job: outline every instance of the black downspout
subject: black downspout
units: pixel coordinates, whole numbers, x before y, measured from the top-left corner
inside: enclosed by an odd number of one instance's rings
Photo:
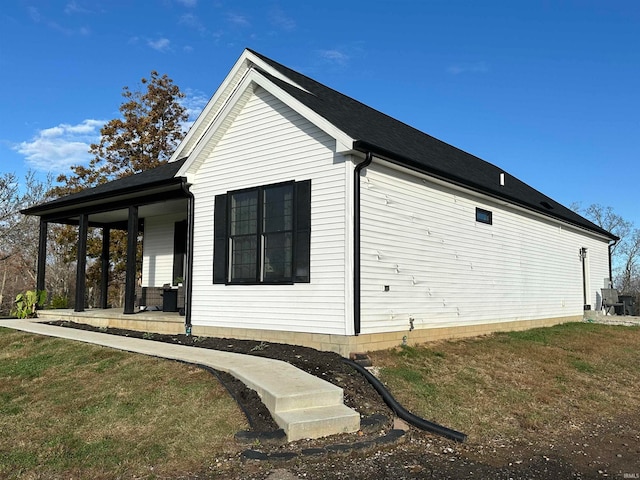
[[[608,247],[609,273],[609,281],[610,283],[609,288],[613,288],[612,266],[612,248],[618,243],[619,239],[611,241],[614,243],[609,243]]]
[[[365,160],[357,165],[354,170],[354,293],[354,331],[355,335],[359,335],[361,330],[361,280],[360,235],[360,177],[362,170],[371,164],[373,157],[371,152],[367,152]]]
[[[189,189],[189,184],[184,181],[181,184],[181,188],[188,200],[187,236],[186,271],[184,276],[185,290],[184,300],[185,316],[185,334],[190,337],[192,328],[191,319],[192,278],[193,264],[193,244],[195,201],[195,197]]]

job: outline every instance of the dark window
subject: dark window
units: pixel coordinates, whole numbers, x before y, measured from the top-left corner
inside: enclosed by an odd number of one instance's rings
[[[258,215],[258,190],[249,191],[231,194],[230,219],[230,247],[231,263],[230,281],[255,281],[257,274],[257,263],[258,227],[257,223]]]
[[[490,211],[479,208],[476,208],[476,221],[479,222],[488,224],[492,224],[492,212]]]
[[[238,191],[216,196],[214,219],[214,283],[278,283],[309,282],[310,206],[310,181],[279,184]]]

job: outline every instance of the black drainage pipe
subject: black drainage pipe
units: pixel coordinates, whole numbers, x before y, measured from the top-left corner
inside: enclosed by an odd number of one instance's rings
[[[360,365],[348,359],[343,359],[343,362],[350,366],[362,374],[365,378],[381,396],[385,402],[398,417],[416,427],[461,443],[465,441],[467,435],[457,431],[429,421],[415,415],[407,410],[401,405],[396,400],[380,381],[366,369]]]

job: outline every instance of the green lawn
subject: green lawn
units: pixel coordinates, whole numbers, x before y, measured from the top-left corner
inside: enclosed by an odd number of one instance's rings
[[[233,434],[248,427],[237,406],[210,374],[187,365],[64,340],[32,335],[0,328],[0,478],[131,478],[178,477],[201,472],[223,455],[243,449],[232,441]],[[580,427],[602,419],[636,419],[640,406],[640,328],[574,323],[554,327],[434,343],[418,347],[405,347],[371,354],[372,360],[395,397],[408,409],[420,416],[469,434],[468,444],[486,446],[515,439],[532,445],[566,440],[567,431],[580,434]]]
[[[0,478],[112,478],[121,476],[151,478],[165,474],[178,475],[201,471],[211,460],[212,454],[234,448],[232,439],[235,432],[248,428],[245,419],[226,391],[211,374],[200,369],[179,363],[66,340],[28,334],[0,328]]]
[[[555,434],[601,418],[614,418],[619,415],[635,415],[640,409],[640,327],[627,327],[582,323],[571,323],[553,327],[498,334],[470,339],[440,342],[418,347],[406,347],[372,354],[374,365],[380,367],[380,374],[396,398],[407,408],[420,416],[467,433],[470,442],[485,443],[496,439]]]

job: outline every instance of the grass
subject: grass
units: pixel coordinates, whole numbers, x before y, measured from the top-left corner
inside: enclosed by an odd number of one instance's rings
[[[212,454],[228,452],[236,431],[247,428],[246,421],[235,403],[210,373],[188,365],[65,340],[27,334],[0,328],[0,478],[149,478],[186,475],[200,470],[211,462]]]
[[[507,438],[552,435],[571,425],[573,429],[599,418],[611,418],[640,411],[640,397],[636,394],[640,380],[640,328],[581,323],[571,323],[553,327],[497,334],[478,338],[440,342],[417,347],[404,347],[371,354],[374,364],[380,368],[380,375],[395,397],[408,409],[420,416],[467,433],[471,443],[485,443]]]
[[[233,434],[248,427],[236,405],[208,372],[183,364],[70,341],[27,334],[0,328],[0,478],[160,478],[193,477],[225,453],[235,453]],[[517,438],[526,442],[550,441],[600,418],[611,419],[640,412],[640,397],[636,394],[640,380],[640,328],[581,323],[573,323],[552,327],[430,344],[371,353],[371,357],[394,396],[408,409],[423,417],[467,433],[469,444],[489,445]]]

